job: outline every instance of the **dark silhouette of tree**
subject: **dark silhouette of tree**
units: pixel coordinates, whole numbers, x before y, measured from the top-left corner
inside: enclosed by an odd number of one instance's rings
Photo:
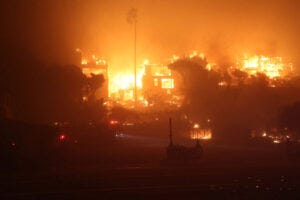
[[[14,119],[39,123],[47,123],[57,121],[78,121],[82,120],[83,116],[88,119],[91,113],[87,112],[83,100],[84,96],[92,97],[91,101],[97,102],[93,96],[95,91],[100,87],[104,81],[103,76],[99,75],[94,75],[88,79],[77,66],[71,65],[66,66],[54,64],[46,64],[37,61],[29,56],[8,54],[5,60],[0,66],[1,77],[0,82],[0,100],[2,113],[2,117],[7,117],[3,109],[8,106],[12,113]],[[102,116],[104,111],[99,104],[94,108],[102,111]],[[84,116],[82,113],[86,113]]]
[[[99,89],[101,87],[105,80],[104,81],[104,76],[101,74],[95,75],[97,74],[91,74],[91,77],[87,77],[86,80],[86,90],[87,96],[90,101],[95,101],[96,99],[95,92],[96,94],[97,89]]]
[[[175,81],[181,92],[185,97],[184,109],[186,109],[186,112],[189,113],[190,117],[196,120],[206,120],[211,114],[214,100],[215,100],[218,88],[218,84],[221,79],[220,74],[214,71],[208,71],[205,67],[207,63],[206,60],[202,60],[201,58],[194,58],[192,59],[186,58],[177,61],[169,65],[169,68],[176,72],[179,76]]]

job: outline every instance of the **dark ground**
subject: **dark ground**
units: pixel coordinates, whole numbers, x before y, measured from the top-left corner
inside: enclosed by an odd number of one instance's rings
[[[202,161],[197,164],[185,163],[180,163],[169,165],[162,162],[165,155],[165,147],[168,143],[167,139],[161,138],[138,137],[133,135],[126,135],[122,138],[117,140],[113,145],[103,146],[92,153],[80,154],[75,151],[66,151],[67,156],[59,166],[49,166],[42,169],[24,168],[21,165],[17,171],[10,170],[2,171],[0,184],[1,199],[300,199],[300,162],[288,159],[284,150],[284,145],[264,145],[258,144],[236,145],[222,145],[212,142],[203,143],[205,153]],[[181,139],[178,142],[188,145],[194,145],[187,140]]]

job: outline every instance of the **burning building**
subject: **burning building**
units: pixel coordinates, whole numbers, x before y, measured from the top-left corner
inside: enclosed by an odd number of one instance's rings
[[[157,64],[146,64],[145,67],[145,73],[143,77],[143,89],[145,93],[158,91],[159,92],[163,92],[169,94],[171,94],[171,92],[174,88],[174,80],[172,77],[172,73],[170,69],[166,66]]]
[[[290,76],[293,70],[293,65],[290,63],[284,61],[282,57],[272,57],[253,55],[255,56],[245,56],[237,62],[237,67],[243,71],[247,72],[250,75],[254,75],[258,73],[262,73],[272,79],[275,78],[281,77],[285,77]]]
[[[150,106],[155,104],[160,105],[174,105],[179,106],[182,99],[178,95],[178,75],[167,66],[162,64],[151,64],[147,63],[145,66],[145,72],[143,78],[143,86],[142,90],[144,99],[147,101]]]
[[[101,74],[103,75],[105,80],[101,88],[96,91],[96,97],[99,99],[104,98],[102,99],[107,99],[109,95],[109,85],[108,66],[106,60],[105,60],[94,55],[91,55],[93,56],[89,59],[86,57],[82,57],[81,62],[81,67],[82,71],[85,75],[89,77],[90,76],[93,74],[96,75]]]
[[[119,104],[126,106],[130,105],[134,105],[135,97],[134,89],[136,80],[137,90],[137,99],[139,104],[150,105],[169,104],[179,105],[183,98],[179,91],[184,84],[182,81],[182,77],[176,71],[172,70],[165,64],[152,64],[147,60],[142,64],[137,66],[137,73],[135,78],[134,70],[128,70],[128,68],[121,68],[127,71],[116,71],[108,70],[108,65],[106,60],[95,55],[89,56],[82,56],[82,53],[79,49],[81,57],[81,67],[84,74],[88,76],[92,74],[103,74],[105,81],[103,87],[96,92],[97,98],[102,98],[107,99],[108,97]],[[285,78],[291,76],[293,69],[293,65],[287,62],[280,57],[276,57],[256,56],[245,56],[237,60],[237,61],[232,67],[228,68],[228,72],[232,79],[231,85],[234,86],[239,82],[241,77],[231,74],[237,69],[245,73],[243,75],[245,81],[253,75],[260,73],[264,74],[272,81],[278,78]],[[194,50],[193,53],[187,56],[184,56],[183,59],[191,59],[201,63],[199,64],[202,66],[208,71],[214,70],[221,73],[217,64],[209,63],[203,53],[199,54]],[[167,63],[173,63],[181,58],[178,56],[174,55]],[[230,85],[229,84],[225,79],[220,81],[218,85],[221,87]]]

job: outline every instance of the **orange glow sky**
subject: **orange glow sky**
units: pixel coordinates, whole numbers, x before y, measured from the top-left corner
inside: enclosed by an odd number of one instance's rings
[[[294,0],[253,0],[249,1],[239,0],[134,0],[34,0],[23,1],[11,0],[17,3],[2,3],[2,27],[6,27],[3,36],[8,44],[18,45],[43,58],[58,62],[68,60],[67,55],[73,50],[80,48],[87,53],[95,53],[101,56],[106,57],[113,70],[121,69],[128,70],[132,69],[133,53],[133,27],[126,22],[126,14],[132,6],[138,9],[138,63],[142,63],[145,58],[155,61],[162,61],[174,54],[181,55],[195,50],[204,51],[211,60],[218,62],[230,62],[234,57],[246,52],[251,53],[283,56],[296,63],[300,63],[299,52],[299,17],[300,1]]]

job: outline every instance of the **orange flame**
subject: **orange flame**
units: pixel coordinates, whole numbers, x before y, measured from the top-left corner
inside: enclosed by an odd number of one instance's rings
[[[291,63],[284,63],[282,57],[275,57],[259,56],[255,55],[251,57],[245,56],[240,65],[241,70],[245,71],[251,75],[254,75],[258,73],[263,73],[272,79],[277,77],[281,77],[286,75],[293,71],[293,67]]]

